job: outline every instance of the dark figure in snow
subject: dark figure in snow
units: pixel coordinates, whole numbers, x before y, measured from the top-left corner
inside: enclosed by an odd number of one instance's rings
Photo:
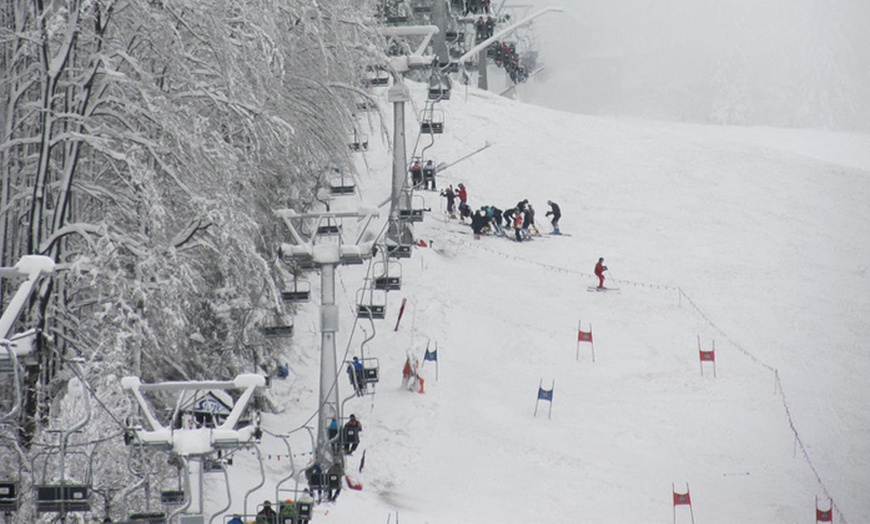
[[[422,171],[424,183],[424,188],[428,190],[436,190],[435,178],[436,174],[436,168],[434,165],[432,160],[429,160],[423,168]]]
[[[472,213],[470,207],[464,202],[460,202],[458,207],[460,214],[460,218],[464,223],[464,220],[470,217]]]
[[[244,524],[244,520],[243,522],[241,518],[241,515],[237,514],[234,514],[232,518],[226,523],[229,524]],[[111,523],[111,520],[104,520],[103,523]]]
[[[412,186],[416,187],[423,182],[423,178],[422,167],[419,162],[415,160],[409,170],[411,174],[412,182]]]
[[[516,206],[517,212],[520,213],[524,213],[525,211],[525,207],[528,203],[528,199],[524,199],[524,200],[519,201]]]
[[[255,521],[256,524],[277,524],[277,516],[275,512],[272,508],[270,500],[265,500],[262,508],[257,514]]]
[[[455,218],[455,205],[456,195],[454,192],[452,185],[450,185],[446,190],[442,190],[441,195],[447,198],[447,212],[451,218]]]
[[[540,234],[535,224],[535,210],[531,204],[527,204],[525,221],[524,222],[524,230],[531,235],[531,231],[534,230],[536,234]]]
[[[595,267],[594,272],[599,279],[599,283],[598,288],[601,289],[605,288],[604,283],[605,278],[604,273],[608,268],[604,264],[604,257],[600,257]]]
[[[362,426],[352,413],[349,420],[344,426],[342,436],[345,454],[350,456],[356,450],[360,442],[360,433],[362,430]]]
[[[510,208],[503,212],[504,223],[506,228],[512,227],[513,223],[514,216],[517,211],[515,208]]]
[[[492,211],[492,218],[493,224],[498,226],[499,230],[501,227],[503,212],[502,210],[494,206],[490,208]]]
[[[488,222],[486,215],[481,211],[477,210],[472,217],[471,222],[471,227],[473,231],[475,239],[479,239],[482,233],[484,228]]]
[[[545,216],[552,216],[551,223],[553,227],[553,234],[557,235],[561,234],[559,227],[559,221],[561,217],[561,211],[559,205],[549,199],[546,203],[550,206],[551,210],[546,213]]]
[[[513,221],[513,225],[515,232],[515,238],[517,242],[522,242],[522,229],[524,218],[521,213],[517,213]]]
[[[461,182],[459,185],[458,183],[458,191],[457,195],[459,199],[461,204],[463,204],[467,203],[467,197],[468,199],[467,191],[465,187]]]

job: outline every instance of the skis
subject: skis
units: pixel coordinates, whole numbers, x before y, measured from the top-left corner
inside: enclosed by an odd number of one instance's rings
[[[586,289],[590,292],[619,292],[621,288],[607,287],[590,286]]]

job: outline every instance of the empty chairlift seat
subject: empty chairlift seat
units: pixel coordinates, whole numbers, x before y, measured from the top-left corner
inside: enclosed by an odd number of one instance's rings
[[[386,314],[386,292],[382,290],[377,290],[372,287],[367,287],[357,291],[357,317],[363,319],[384,319]]]
[[[385,260],[384,262],[375,262],[373,271],[375,276],[374,281],[375,288],[379,290],[384,290],[388,291],[401,289],[401,264],[395,261]]]
[[[0,512],[12,512],[17,511],[19,504],[19,498],[18,483],[13,481],[2,481],[0,484]]]
[[[306,302],[310,300],[310,283],[306,280],[302,280],[298,278],[295,278],[291,287],[282,291],[281,296],[282,300],[289,302]]]
[[[421,115],[421,132],[429,134],[442,134],[444,129],[444,115],[443,111],[436,109],[426,109]]]
[[[74,512],[86,512],[90,510],[90,486],[82,485],[64,484],[66,485],[40,485],[36,486],[36,506],[37,512],[59,512],[63,511]]]
[[[385,86],[389,84],[390,74],[388,70],[381,66],[366,66],[366,73],[365,84],[368,86]]]

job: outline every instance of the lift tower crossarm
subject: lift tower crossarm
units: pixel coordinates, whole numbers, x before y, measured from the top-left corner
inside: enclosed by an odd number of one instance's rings
[[[420,36],[424,37],[422,41],[415,51],[408,55],[392,57],[389,60],[390,67],[397,73],[404,73],[412,69],[416,69],[430,67],[435,61],[435,55],[423,55],[433,36],[439,33],[440,29],[434,25],[421,25],[419,26],[402,26],[384,27],[378,28],[378,33],[384,36],[399,36],[403,37],[410,36]]]

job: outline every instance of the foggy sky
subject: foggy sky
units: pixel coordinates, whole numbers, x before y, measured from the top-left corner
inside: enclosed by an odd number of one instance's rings
[[[540,61],[547,65],[540,79],[520,94],[527,101],[565,110],[591,114],[644,117],[723,124],[768,125],[870,131],[870,1],[862,0],[521,0],[528,8],[515,7],[510,10],[520,15],[547,6],[560,6],[566,13],[550,13],[535,21],[535,47],[541,51]]]

